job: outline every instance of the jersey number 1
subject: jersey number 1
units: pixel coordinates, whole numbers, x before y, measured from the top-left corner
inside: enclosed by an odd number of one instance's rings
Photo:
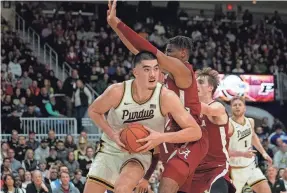
[[[247,140],[245,140],[245,147],[247,147]]]

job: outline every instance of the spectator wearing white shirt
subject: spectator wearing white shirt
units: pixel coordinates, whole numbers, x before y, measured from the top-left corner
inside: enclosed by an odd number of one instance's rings
[[[21,65],[17,62],[17,58],[14,58],[12,62],[11,60],[8,65],[8,70],[9,68],[8,72],[12,72],[13,75],[17,78],[19,78],[22,74],[22,70]]]
[[[39,160],[37,161],[43,160],[47,160],[45,159],[49,157],[49,152],[48,141],[47,139],[43,139],[41,142],[40,146],[35,150],[35,160]]]

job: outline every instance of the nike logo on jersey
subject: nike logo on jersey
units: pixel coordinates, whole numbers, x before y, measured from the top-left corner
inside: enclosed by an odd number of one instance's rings
[[[129,123],[139,121],[150,119],[152,119],[154,116],[154,111],[153,109],[149,110],[144,110],[144,109],[138,112],[131,112],[128,110],[123,110],[123,114],[122,119],[125,120],[123,123]]]

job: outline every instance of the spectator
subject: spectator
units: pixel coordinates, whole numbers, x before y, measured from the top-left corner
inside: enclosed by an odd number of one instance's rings
[[[48,139],[49,147],[54,146],[56,146],[57,140],[55,132],[53,129],[50,129],[48,133]]]
[[[285,168],[283,173],[282,177],[283,183],[284,181],[285,188],[287,191],[287,168]]]
[[[43,115],[46,117],[59,117],[64,116],[59,113],[59,109],[57,108],[55,96],[51,95],[50,98],[49,103],[48,101],[45,105],[45,109]]]
[[[26,190],[22,188],[22,183],[21,179],[19,175],[15,175],[14,178],[15,183],[14,181],[14,183],[16,188],[20,189],[20,191],[26,192]]]
[[[58,162],[57,156],[57,152],[55,146],[51,146],[50,149],[49,156],[46,158],[47,168],[48,169],[56,163],[57,160]]]
[[[4,172],[12,174],[12,170],[10,158],[4,158],[3,160],[3,164],[1,166],[1,170],[2,174],[6,173]]]
[[[40,146],[35,150],[35,160],[41,161],[39,160],[44,160],[49,156],[49,152],[48,141],[47,139],[42,139],[41,142]]]
[[[75,159],[79,161],[80,160],[85,159],[87,144],[87,139],[85,137],[81,137],[79,138],[78,149],[74,151],[75,157]]]
[[[29,105],[28,103],[28,107],[27,111],[25,111],[22,115],[22,117],[32,118],[33,117],[37,117],[37,115],[35,111],[36,111],[35,108],[35,106],[34,105],[30,103]],[[40,142],[35,141],[35,144],[37,142],[38,143]],[[37,145],[36,149],[38,147]],[[29,144],[29,141],[28,142]]]
[[[8,174],[4,176],[4,182],[3,189],[2,193],[12,193],[10,192],[15,193],[13,192],[20,193],[26,193],[26,191],[25,190],[21,188],[17,188],[15,184],[15,180],[13,176],[10,174]]]
[[[88,107],[92,102],[92,95],[89,89],[83,84],[82,80],[77,80],[76,85],[77,87],[74,95],[75,109],[75,116],[77,120],[78,126],[78,132],[82,130],[82,121],[81,121],[85,114],[88,108]]]
[[[274,166],[278,168],[287,168],[287,146],[284,142],[283,144],[280,148],[279,146],[279,151],[276,152],[274,156]]]
[[[8,157],[8,154],[9,146],[7,142],[2,142],[1,145],[1,158],[3,159]]]
[[[54,89],[51,85],[51,83],[49,79],[44,79],[44,86],[48,92],[49,95],[53,95],[54,93]]]
[[[52,192],[54,193],[61,188],[62,181],[58,178],[52,182],[51,183]],[[69,174],[69,172],[68,168],[64,165],[63,165],[61,166],[60,166],[58,174],[58,177],[60,177],[60,175],[63,171],[64,172],[68,174]],[[71,181],[69,184],[74,187],[74,185]]]
[[[91,147],[87,147],[86,150],[86,157],[85,155],[84,159],[79,159],[80,169],[82,170],[83,174],[83,176],[87,176],[88,173],[93,161],[95,154],[95,152],[93,148]]]
[[[263,171],[267,170],[267,162],[264,158],[261,153],[257,152],[258,162],[259,167],[263,170],[265,170]],[[269,148],[269,143],[268,138],[267,140],[266,138],[262,140],[262,145],[268,155],[269,155],[272,159],[274,155],[272,150],[273,149]]]
[[[261,142],[265,139],[266,139],[268,135],[265,133],[264,132],[263,128],[261,127],[257,127],[255,132],[256,132],[257,135],[261,141]]]
[[[269,120],[267,119],[269,118],[265,117],[262,119],[261,127],[262,127],[265,134],[268,133],[272,132],[271,131],[271,129],[268,125]]]
[[[82,178],[82,171],[78,169],[77,169],[74,174],[74,180],[73,178],[72,182],[77,189],[78,189],[80,193],[83,193],[84,191],[84,185],[81,180]]]
[[[70,177],[73,178],[74,176],[75,171],[78,169],[79,169],[79,164],[77,160],[75,160],[74,154],[71,150],[71,152],[69,152],[66,160],[64,160],[64,165],[68,167],[70,173]]]
[[[35,134],[37,134],[33,131],[30,131],[29,134],[29,139],[27,143],[27,146],[33,150],[35,151],[39,146],[41,144],[39,142],[35,140]]]
[[[52,182],[58,179],[58,168],[56,166],[52,166],[49,170],[49,174],[48,172],[49,175],[47,177],[50,181],[51,185],[52,183]]]
[[[27,89],[32,85],[32,79],[28,76],[28,72],[26,71],[24,71],[23,74],[22,78],[20,80],[22,84],[22,87],[21,88],[26,90]]]
[[[69,173],[64,171],[60,173],[60,179],[62,183],[60,187],[61,188],[59,188],[52,192],[55,193],[67,193],[65,192],[74,193],[80,193],[78,189],[74,186],[71,186]]]
[[[36,104],[40,109],[41,114],[42,114],[47,117],[49,115],[46,112],[45,105],[50,102],[49,96],[46,88],[44,86],[42,89],[41,87],[41,91],[40,95],[37,96],[37,104]]]
[[[24,175],[24,182],[22,184],[22,188],[26,189],[28,184],[32,183],[31,178],[32,180],[31,173],[30,171],[26,171]]]
[[[18,161],[22,162],[24,160],[26,152],[29,148],[26,144],[26,141],[25,136],[19,136],[19,144],[15,150],[15,157]]]
[[[65,138],[65,143],[64,141],[65,147],[68,151],[75,151],[77,148],[76,144],[75,144],[73,136],[69,134],[69,136],[68,134]]]
[[[15,157],[15,153],[14,149],[9,149],[8,152],[8,156],[10,160],[11,164],[12,173],[15,174],[19,173],[18,172],[18,169],[21,168],[21,163],[17,160],[13,157]]]
[[[57,147],[56,145],[57,151],[57,159],[61,161],[63,163],[66,158],[68,157],[68,153],[66,149],[63,141],[62,140],[58,140],[57,143]]]
[[[267,175],[268,183],[271,189],[272,193],[286,193],[286,191],[284,183],[282,180],[277,178],[277,168],[273,166],[270,166],[267,171]]]
[[[274,145],[278,146],[277,141],[278,138],[282,139],[283,142],[287,144],[287,136],[283,131],[282,127],[279,125],[277,125],[275,129],[275,132],[274,132],[269,136],[270,142]]]
[[[41,160],[40,162],[39,160],[38,168],[39,170],[42,174],[43,178],[47,178],[49,170],[48,172],[47,168],[47,164],[45,160]]]
[[[24,167],[26,171],[31,171],[31,172],[37,169],[38,163],[38,161],[34,159],[34,151],[32,149],[28,149],[26,152],[25,156],[25,160],[22,163],[23,169]]]
[[[27,193],[29,192],[30,193],[52,193],[51,189],[49,185],[43,182],[42,174],[41,173],[39,170],[35,170],[32,175],[32,183],[28,184],[26,189]]]
[[[21,167],[21,168],[18,169],[18,175],[23,183],[24,180],[25,178],[25,169]]]
[[[63,91],[66,96],[65,101],[66,99],[67,115],[69,117],[73,116],[72,115],[72,99],[74,92],[74,91],[76,88],[76,82],[79,78],[78,73],[78,71],[74,69],[72,72],[72,76],[67,78],[64,83],[63,87]]]
[[[38,83],[35,79],[32,83],[32,84],[29,88],[31,92],[33,95],[34,96],[38,96],[39,95],[41,91],[39,87],[38,88]]]
[[[9,68],[8,72],[11,72],[15,78],[18,78],[16,79],[20,78],[21,74],[22,76],[22,69],[20,64],[18,63],[17,58],[14,58],[14,59],[10,61],[8,65],[8,70]]]

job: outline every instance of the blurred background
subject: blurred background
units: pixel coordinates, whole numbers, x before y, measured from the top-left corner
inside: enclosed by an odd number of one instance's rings
[[[27,1],[19,2],[1,1],[1,154],[2,188],[6,182],[4,177],[11,173],[18,188],[26,188],[27,184],[35,182],[31,178],[31,170],[40,169],[44,178],[53,191],[57,186],[58,177],[53,175],[53,171],[59,171],[60,164],[68,167],[71,181],[82,193],[86,176],[102,132],[87,117],[87,107],[111,84],[131,79],[131,63],[133,56],[125,47],[111,28],[107,25],[106,18],[107,2],[102,1],[94,2],[47,2]],[[287,35],[287,2],[252,1],[234,2],[144,1],[118,1],[117,15],[143,37],[147,39],[160,49],[164,50],[166,39],[178,35],[190,36],[195,43],[190,61],[196,69],[211,67],[220,72],[221,81],[214,97],[224,102],[230,113],[229,100],[236,95],[244,96],[247,101],[247,116],[254,118],[256,122],[256,131],[268,153],[273,158],[278,178],[282,178],[287,188],[287,137],[286,133],[287,117]],[[156,193],[163,166],[160,164],[150,180],[151,188]],[[257,160],[260,167],[265,172],[268,166],[259,154]],[[244,192],[251,192],[248,186]]]

